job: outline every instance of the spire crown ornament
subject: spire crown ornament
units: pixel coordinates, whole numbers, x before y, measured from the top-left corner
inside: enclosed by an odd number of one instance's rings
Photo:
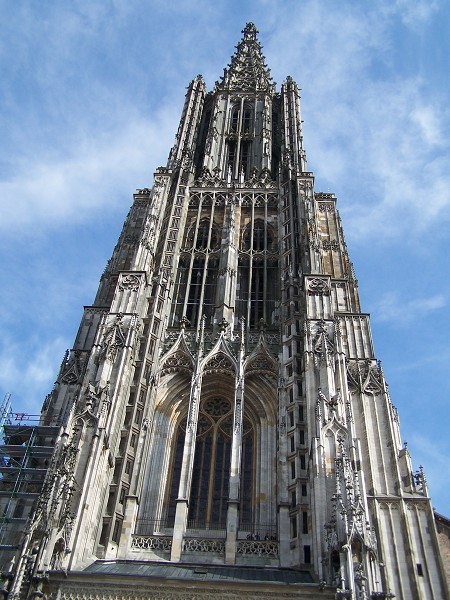
[[[270,70],[265,63],[265,58],[261,51],[262,47],[257,38],[258,31],[253,23],[249,22],[242,31],[243,37],[236,47],[236,51],[232,58],[228,68],[224,69],[224,74],[218,86],[219,90],[255,92],[260,91],[273,95],[275,91],[275,85],[270,74]]]

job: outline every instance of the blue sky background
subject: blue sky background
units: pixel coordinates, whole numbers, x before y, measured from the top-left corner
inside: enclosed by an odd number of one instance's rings
[[[2,273],[0,291],[0,394],[11,393],[14,411],[38,413],[45,395],[51,390],[65,349],[72,345],[84,305],[92,303],[100,275],[112,251],[136,188],[151,186],[155,167],[165,164],[175,135],[187,84],[198,73],[202,73],[210,90],[230,59],[246,21],[254,21],[277,87],[290,74],[302,88],[302,111],[308,166],[316,175],[316,190],[336,193],[351,257],[358,277],[363,310],[371,313],[376,354],[383,362],[393,401],[400,411],[402,436],[408,443],[416,469],[423,463],[436,509],[450,517],[449,339],[450,103],[450,3],[446,0],[375,0],[369,1],[247,0],[242,1],[78,0],[56,2],[47,0],[0,0],[0,253]]]

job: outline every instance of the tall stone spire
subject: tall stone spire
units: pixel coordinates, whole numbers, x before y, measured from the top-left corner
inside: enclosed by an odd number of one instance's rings
[[[272,598],[442,600],[449,597],[439,559],[433,512],[422,468],[414,475],[408,450],[402,446],[398,418],[372,344],[369,315],[361,312],[357,289],[334,194],[315,191],[314,175],[306,169],[298,86],[289,76],[276,94],[251,22],[220,84],[209,94],[200,75],[188,87],[176,139],[166,167],[157,168],[152,187],[138,190],[92,307],[87,305],[72,349],[65,354],[53,391],[46,397],[38,426],[5,425],[0,457],[0,591],[7,600],[73,598],[101,600],[192,597],[225,599],[268,600]]]
[[[258,31],[253,23],[249,22],[242,32],[243,37],[236,47],[236,51],[232,58],[228,69],[224,69],[224,74],[219,85],[219,89],[242,91],[262,91],[266,92],[275,90],[270,74],[270,70],[265,63],[265,58],[261,51],[262,47],[257,38]]]

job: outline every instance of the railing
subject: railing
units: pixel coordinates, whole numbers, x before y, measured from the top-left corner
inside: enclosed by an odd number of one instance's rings
[[[237,539],[240,541],[253,542],[268,542],[277,543],[278,538],[277,533],[277,527],[275,523],[266,523],[240,523],[238,527]],[[185,538],[190,539],[210,539],[222,540],[226,538],[226,522],[210,522],[202,520],[188,520],[185,534]],[[138,519],[137,523],[136,532],[136,537],[147,537],[158,536],[169,537],[173,536],[174,518],[168,519]],[[258,546],[253,545],[252,548],[257,548]]]
[[[278,537],[277,532],[277,525],[274,523],[246,523],[244,522],[239,524],[238,533],[238,540],[259,541],[277,541]]]
[[[183,552],[195,552],[212,553],[216,553],[223,554],[225,551],[225,541],[220,539],[202,538],[185,538],[183,541]]]
[[[247,555],[262,557],[274,558],[278,557],[278,541],[259,541],[248,540],[244,541],[238,541],[237,543],[236,554]]]
[[[149,536],[133,535],[132,540],[131,548],[137,550],[157,550],[165,552],[170,552],[172,547],[172,537],[162,536]]]
[[[172,535],[174,523],[174,518],[170,519],[138,519],[137,522],[136,529],[137,535],[145,536],[158,535]]]

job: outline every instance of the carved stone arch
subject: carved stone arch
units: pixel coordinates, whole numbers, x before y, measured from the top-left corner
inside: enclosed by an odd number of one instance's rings
[[[202,369],[210,359],[210,358],[219,353],[224,354],[230,361],[233,366],[233,370],[237,370],[237,366],[235,353],[233,348],[229,345],[228,341],[230,333],[230,324],[224,319],[220,325],[221,331],[217,340],[209,352],[205,357],[202,362]]]
[[[182,330],[169,350],[161,359],[160,365],[160,374],[161,376],[178,371],[188,374],[192,374],[194,367],[194,360],[186,342],[184,330]]]
[[[322,433],[324,434],[331,430],[335,436],[336,442],[341,441],[346,441],[350,439],[348,429],[343,425],[334,418],[326,424],[323,428]]]
[[[362,390],[361,375],[359,365],[360,361],[356,360],[348,360],[346,365],[347,369],[347,379],[349,390],[352,392],[359,392]]]
[[[348,430],[334,418],[324,426],[321,433],[322,440],[324,451],[325,471],[330,474],[335,472],[335,460],[339,454],[339,443],[340,441],[349,439],[349,434]]]
[[[276,427],[278,418],[277,403],[276,386],[272,384],[272,380],[256,375],[252,375],[246,381],[244,397],[244,416],[247,415],[255,421],[260,426],[265,426]]]
[[[73,385],[81,382],[82,377],[86,361],[86,358],[81,351],[77,350],[70,351],[72,352],[67,351],[62,364],[59,379],[64,384],[69,385]]]
[[[347,364],[347,376],[349,387],[352,391],[368,392],[377,395],[381,394],[383,391],[382,374],[380,366],[373,361],[367,359],[365,360],[349,360]]]
[[[158,414],[163,414],[172,424],[178,421],[180,413],[183,412],[187,414],[187,410],[189,403],[190,390],[192,377],[188,371],[179,369],[167,373],[166,377],[160,379],[158,385],[156,394],[155,413],[155,419]]]
[[[236,372],[236,364],[233,358],[223,351],[221,350],[208,356],[205,361],[203,365],[202,371],[204,375],[212,373],[216,374],[220,373],[229,375],[234,376]]]
[[[160,373],[161,377],[162,376],[178,371],[183,372],[189,374],[193,372],[193,368],[192,357],[187,353],[180,349],[176,350],[176,351],[169,354],[162,363]]]
[[[244,364],[245,375],[256,374],[262,374],[275,379],[278,377],[278,365],[276,361],[268,351],[266,345],[261,343],[255,350],[246,360]]]

